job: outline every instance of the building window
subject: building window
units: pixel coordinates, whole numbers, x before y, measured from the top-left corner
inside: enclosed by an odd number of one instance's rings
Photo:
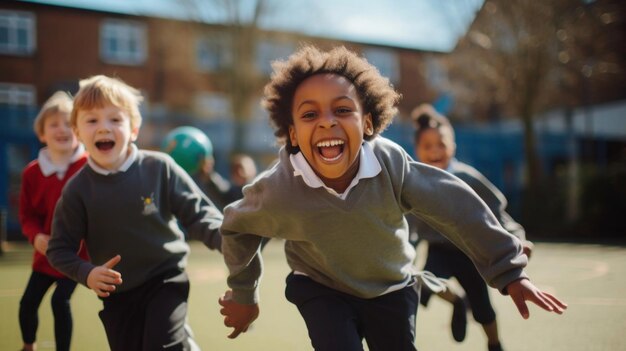
[[[198,68],[202,71],[218,71],[226,68],[232,64],[232,48],[227,36],[217,34],[206,38],[199,38],[196,43],[196,55]]]
[[[0,53],[5,54],[30,55],[34,53],[36,45],[35,34],[35,17],[32,13],[17,11],[6,11],[0,10]]]
[[[147,38],[145,25],[136,21],[116,20],[110,19],[103,22],[100,29],[100,54],[103,61],[114,64],[133,65],[139,65],[145,62],[147,55]]]
[[[363,51],[363,55],[369,63],[375,66],[381,74],[389,79],[391,83],[396,84],[399,82],[400,75],[399,64],[396,53],[391,50],[379,48],[368,48]]]
[[[197,92],[194,97],[194,113],[201,118],[212,120],[227,119],[232,117],[232,111],[229,96],[226,94],[211,92]]]
[[[4,83],[0,83],[0,106],[36,106],[36,95],[34,86],[30,85],[18,84]]]
[[[256,67],[261,72],[268,75],[272,73],[271,63],[276,60],[288,58],[294,51],[294,47],[293,43],[288,43],[264,40],[258,42],[256,49]]]

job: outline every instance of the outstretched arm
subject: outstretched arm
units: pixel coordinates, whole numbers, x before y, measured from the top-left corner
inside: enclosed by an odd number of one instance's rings
[[[567,305],[554,296],[540,290],[529,280],[524,278],[524,279],[515,280],[506,286],[506,290],[512,299],[521,315],[525,319],[529,319],[529,310],[526,301],[532,302],[547,311],[562,314],[567,307]]]
[[[223,296],[219,298],[218,302],[222,307],[219,312],[224,316],[224,326],[235,328],[233,331],[228,337],[232,339],[236,338],[240,334],[247,331],[249,327],[257,318],[259,314],[259,309],[258,304],[239,304],[232,299],[232,290],[227,290]]]

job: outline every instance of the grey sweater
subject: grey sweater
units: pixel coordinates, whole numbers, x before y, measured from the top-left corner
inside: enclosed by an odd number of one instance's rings
[[[127,171],[104,176],[86,166],[68,182],[56,207],[47,255],[52,265],[69,277],[85,285],[90,271],[97,265],[101,265],[117,254],[121,254],[121,261],[114,269],[121,273],[123,282],[116,291],[123,292],[138,286],[152,278],[169,271],[184,271],[189,251],[181,225],[192,239],[202,240],[210,249],[220,249],[221,239],[218,229],[222,221],[222,215],[197,187],[189,175],[166,154],[158,152],[139,150],[137,158]],[[85,241],[92,262],[81,260],[77,254],[81,239]]]
[[[226,207],[222,228],[222,251],[229,270],[228,284],[232,288],[235,301],[248,304],[257,302],[259,281],[262,271],[262,262],[259,249],[262,236],[286,239],[285,250],[290,269],[301,272],[325,286],[364,298],[377,297],[406,284],[414,273],[412,264],[416,253],[408,239],[408,225],[404,215],[411,212],[441,232],[471,258],[488,284],[500,290],[514,280],[525,277],[523,269],[528,260],[522,254],[520,241],[503,229],[489,209],[474,191],[456,177],[436,168],[415,162],[400,146],[382,137],[378,137],[369,142],[382,169],[378,176],[360,180],[344,201],[322,189],[308,187],[300,176],[296,177],[285,148],[281,149],[279,163],[249,186],[244,188],[244,198]]]
[[[483,175],[473,167],[457,160],[452,160],[449,167],[446,171],[456,176],[468,184],[486,204],[494,214],[501,225],[510,233],[514,235],[521,240],[525,240],[525,229],[506,212],[507,201],[504,195]],[[422,239],[427,240],[430,244],[452,246],[454,245],[436,230],[425,222],[414,216],[408,218],[412,230],[417,232],[418,236]]]

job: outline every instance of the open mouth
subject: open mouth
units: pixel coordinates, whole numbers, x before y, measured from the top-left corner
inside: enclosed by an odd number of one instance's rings
[[[70,137],[58,137],[54,139],[59,143],[65,143],[69,141],[70,141]]]
[[[100,140],[102,141],[97,141],[95,144],[96,148],[101,151],[106,151],[110,150],[114,147],[115,143],[114,141],[110,140]]]
[[[321,141],[316,144],[317,149],[319,154],[324,161],[330,162],[338,160],[342,156],[344,149],[345,142],[342,140],[334,139],[332,140],[327,140]]]

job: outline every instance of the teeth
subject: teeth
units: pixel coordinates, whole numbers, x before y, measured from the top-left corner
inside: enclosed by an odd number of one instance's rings
[[[326,141],[321,141],[316,144],[317,147],[329,147],[339,145],[343,145],[344,143],[344,141],[340,140],[324,140]]]

